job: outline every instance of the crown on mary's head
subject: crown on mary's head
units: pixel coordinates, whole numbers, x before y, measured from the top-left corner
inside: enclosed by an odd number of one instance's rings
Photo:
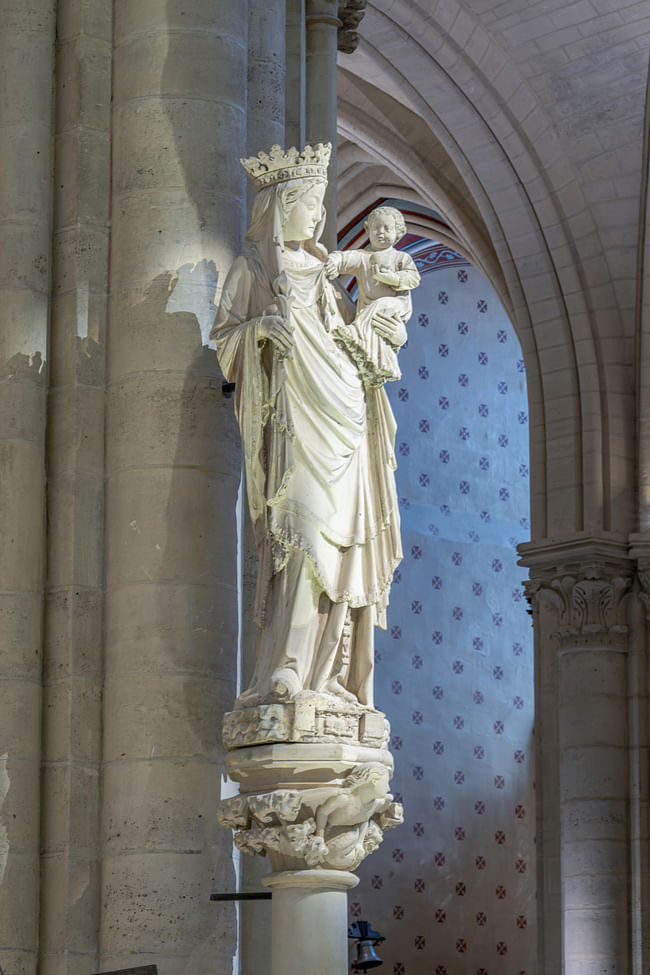
[[[249,176],[255,183],[258,190],[280,182],[302,178],[320,178],[327,181],[327,169],[331,152],[331,143],[319,143],[314,146],[306,145],[301,153],[295,146],[285,151],[278,145],[272,146],[269,153],[261,152],[256,156],[239,160]]]

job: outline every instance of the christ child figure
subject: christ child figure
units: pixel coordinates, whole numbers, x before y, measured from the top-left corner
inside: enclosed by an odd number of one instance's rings
[[[402,378],[398,363],[398,351],[406,340],[406,325],[412,313],[411,291],[420,284],[420,276],[411,255],[394,247],[406,232],[405,222],[400,210],[382,205],[371,212],[364,225],[370,241],[370,250],[333,251],[329,254],[325,267],[325,273],[330,279],[342,274],[350,274],[356,277],[358,288],[357,314],[349,325],[337,328],[335,335],[348,350],[358,367],[364,384],[371,387],[381,386],[385,382]],[[382,319],[398,320],[403,327],[398,334],[392,327],[382,336]]]

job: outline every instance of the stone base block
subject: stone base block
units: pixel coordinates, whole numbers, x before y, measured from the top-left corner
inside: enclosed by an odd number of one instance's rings
[[[386,747],[389,741],[390,727],[384,713],[343,702],[331,695],[304,692],[288,702],[267,703],[235,710],[225,715],[223,725],[223,741],[226,749],[232,749],[275,742],[307,743],[347,742],[377,748]]]

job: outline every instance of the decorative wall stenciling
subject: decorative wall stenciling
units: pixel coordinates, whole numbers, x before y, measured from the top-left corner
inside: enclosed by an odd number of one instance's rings
[[[528,412],[524,366],[516,335],[491,286],[460,255],[444,260],[449,248],[426,241],[412,252],[424,277],[415,297],[408,344],[399,355],[403,379],[387,386],[397,421],[398,490],[401,502],[404,561],[396,573],[389,611],[389,628],[377,640],[377,705],[390,716],[396,771],[391,788],[404,805],[405,824],[390,833],[380,850],[358,868],[362,884],[350,894],[351,918],[366,917],[387,939],[379,951],[391,975],[533,975],[535,951],[535,879],[533,749],[533,638],[514,546],[529,537]]]
[[[413,254],[416,265],[422,275],[429,271],[440,270],[444,267],[454,267],[458,270],[472,267],[469,261],[461,255],[442,244],[435,242],[429,242],[424,246],[420,245]],[[461,282],[468,282],[468,270],[462,275],[457,275],[457,280]]]

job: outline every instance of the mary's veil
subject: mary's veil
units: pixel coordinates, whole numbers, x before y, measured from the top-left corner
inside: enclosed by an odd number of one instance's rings
[[[307,177],[300,180],[285,181],[260,190],[254,204],[251,219],[251,224],[245,239],[245,256],[260,277],[265,278],[275,294],[273,283],[280,277],[284,276],[283,245],[282,224],[289,211],[284,204],[283,197],[284,191],[299,184],[305,193],[313,186],[325,182],[319,178]],[[323,213],[312,238],[302,244],[305,250],[321,261],[326,261],[327,249],[318,242],[325,225],[326,214],[323,207]]]

